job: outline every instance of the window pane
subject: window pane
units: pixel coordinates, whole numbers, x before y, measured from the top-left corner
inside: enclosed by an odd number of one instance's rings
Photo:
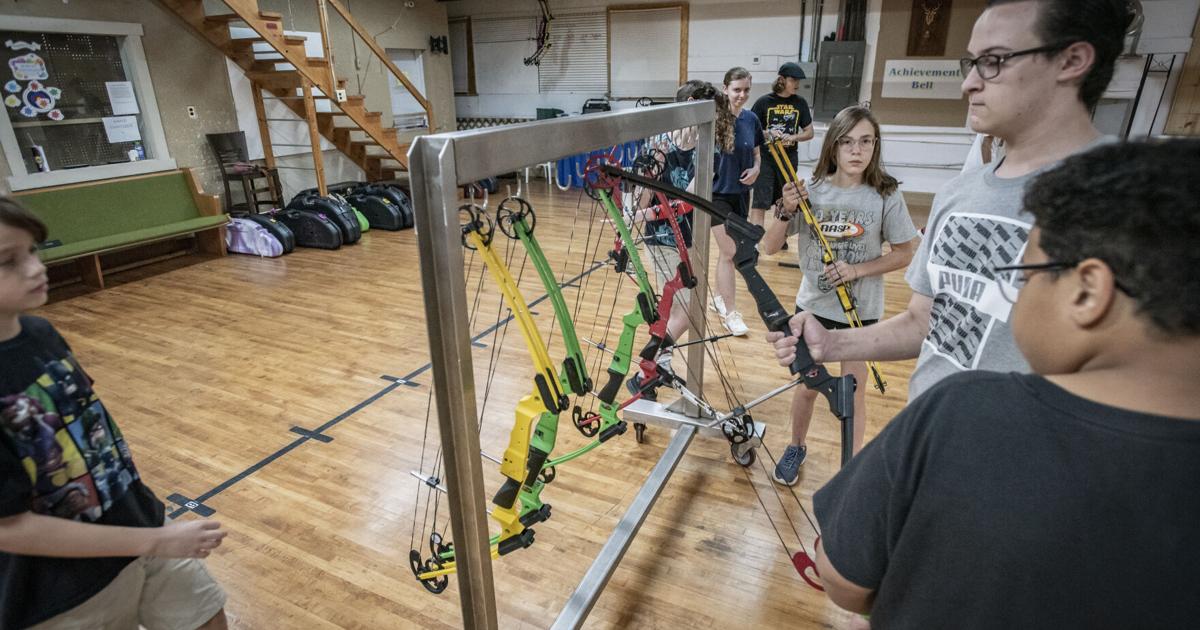
[[[0,41],[6,42],[0,52],[5,62],[2,90],[7,114],[29,173],[127,162],[148,157],[142,143],[143,126],[140,111],[121,57],[120,36],[61,33],[0,32]]]

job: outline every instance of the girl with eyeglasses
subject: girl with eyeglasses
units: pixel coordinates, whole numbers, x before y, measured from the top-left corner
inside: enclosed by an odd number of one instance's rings
[[[920,239],[895,178],[887,174],[881,165],[880,124],[866,107],[852,106],[840,111],[829,126],[807,192],[810,208],[834,255],[835,263],[823,265],[821,243],[813,237],[802,216],[783,214],[768,229],[761,246],[765,254],[776,254],[789,235],[800,234],[798,251],[803,278],[796,299],[797,311],[809,311],[826,329],[843,329],[851,327],[836,293],[837,286],[845,284],[856,301],[857,311],[864,325],[874,324],[883,315],[884,299],[883,274],[908,266]],[[799,478],[799,468],[806,458],[806,438],[817,392],[796,387],[792,405],[793,433],[791,443],[778,463],[774,475],[777,482],[793,486]],[[841,372],[854,374],[859,385],[855,393],[853,451],[857,452],[862,446],[866,418],[865,391],[870,386],[865,361],[843,361]],[[890,243],[890,251],[884,255],[882,243]]]

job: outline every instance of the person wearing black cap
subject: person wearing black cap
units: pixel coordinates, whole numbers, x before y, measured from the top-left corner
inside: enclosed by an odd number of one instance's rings
[[[797,162],[797,143],[812,140],[814,134],[810,109],[805,99],[797,95],[800,83],[805,77],[802,67],[794,62],[786,62],[779,68],[778,75],[772,86],[772,93],[760,97],[752,107],[752,111],[759,119],[766,135],[782,139],[788,156],[794,166]],[[754,185],[750,216],[750,220],[759,225],[763,225],[766,212],[777,199],[781,198],[784,181],[773,160],[765,160],[760,175]]]

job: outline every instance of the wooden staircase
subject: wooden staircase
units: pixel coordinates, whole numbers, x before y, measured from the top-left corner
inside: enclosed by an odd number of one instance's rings
[[[425,109],[429,128],[434,126],[431,106],[338,0],[316,0],[323,38],[324,57],[308,57],[305,50],[306,38],[284,35],[281,13],[260,11],[257,0],[223,0],[232,13],[216,15],[205,15],[202,0],[158,0],[242,68],[252,83],[260,129],[268,135],[263,92],[283,103],[303,120],[308,120],[319,190],[325,195],[325,185],[320,156],[318,135],[327,139],[363,170],[370,181],[395,178],[399,172],[407,170],[407,144],[399,143],[396,128],[382,126],[382,113],[366,110],[363,95],[346,94],[344,101],[337,99],[338,92],[345,94],[347,80],[336,78],[329,48],[326,7],[333,7]],[[255,31],[256,37],[232,38],[230,25],[245,26]],[[270,59],[259,58],[265,51],[254,49],[254,44],[267,43],[279,55]],[[267,166],[275,166],[268,136],[263,137]],[[330,100],[333,112],[317,112],[315,100]],[[279,69],[282,64],[290,64],[293,68]]]

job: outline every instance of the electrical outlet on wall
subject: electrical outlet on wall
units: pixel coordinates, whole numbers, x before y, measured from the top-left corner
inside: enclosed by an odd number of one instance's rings
[[[336,89],[335,92],[335,98],[337,102],[341,103],[347,101],[347,94],[346,90],[342,89]]]
[[[197,111],[195,106],[188,106],[186,109],[189,118],[194,119],[198,119]]]

